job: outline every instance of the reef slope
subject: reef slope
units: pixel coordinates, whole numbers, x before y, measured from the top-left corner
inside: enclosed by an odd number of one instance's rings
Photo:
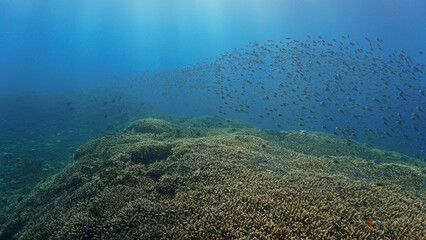
[[[136,121],[115,135],[109,135],[89,142],[78,149],[74,156],[74,163],[38,186],[28,197],[15,204],[6,212],[0,215],[0,239],[227,239],[232,238],[263,239],[419,239],[425,235],[424,184],[424,168],[403,162],[408,160],[404,157],[398,160],[398,155],[386,154],[378,150],[368,149],[355,142],[348,144],[343,140],[319,134],[299,132],[269,132],[254,128],[245,123],[234,120],[230,121],[231,128],[216,124],[225,120],[214,117],[204,117],[175,123],[154,119],[144,119]]]

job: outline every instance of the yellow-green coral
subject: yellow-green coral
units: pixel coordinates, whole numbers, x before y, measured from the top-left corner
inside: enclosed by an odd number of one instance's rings
[[[201,135],[192,137],[190,133],[195,130],[186,123],[169,125],[160,131],[135,130],[135,122],[119,134],[94,140],[78,149],[75,155],[75,163],[39,186],[28,198],[11,208],[9,216],[2,216],[5,221],[0,231],[0,238],[34,239],[186,239],[248,238],[295,239],[387,239],[396,238],[419,239],[426,234],[423,201],[425,193],[423,169],[413,165],[385,163],[376,164],[355,154],[345,154],[329,156],[314,153],[326,150],[304,150],[296,140],[298,133],[272,133],[253,128],[243,128],[230,132],[225,127],[205,127]],[[299,133],[306,143],[320,142],[324,137],[309,133]],[[331,145],[343,140],[335,139],[326,144]],[[164,123],[156,120],[147,120],[151,123]],[[374,222],[373,226],[366,224],[366,220]],[[361,147],[354,144],[353,151]],[[145,126],[146,121],[142,120],[138,122]]]

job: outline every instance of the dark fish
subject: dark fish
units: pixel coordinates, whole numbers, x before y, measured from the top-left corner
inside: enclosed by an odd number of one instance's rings
[[[200,63],[193,67],[166,72],[143,75],[143,86],[149,86],[155,96],[162,95],[159,86],[170,85],[168,93],[176,102],[183,101],[182,106],[189,107],[197,104],[184,105],[189,101],[184,97],[191,96],[193,92],[219,102],[216,112],[225,115],[230,112],[249,119],[258,116],[255,120],[264,125],[279,129],[284,125],[288,129],[303,127],[310,130],[327,132],[335,127],[333,134],[347,138],[356,137],[358,141],[393,149],[395,145],[400,149],[421,149],[426,143],[423,135],[424,130],[421,124],[424,117],[423,105],[424,97],[424,65],[417,63],[404,50],[389,51],[383,47],[383,39],[365,37],[362,45],[345,34],[341,38],[328,40],[324,37],[313,38],[309,36],[303,41],[298,41],[289,37],[284,41],[251,42],[247,47],[233,50],[220,56],[211,63]],[[277,119],[284,121],[277,124]],[[422,51],[417,52],[423,56]]]

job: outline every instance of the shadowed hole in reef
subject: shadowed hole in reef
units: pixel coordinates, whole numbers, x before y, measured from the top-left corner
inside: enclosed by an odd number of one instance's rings
[[[182,180],[180,176],[176,175],[163,175],[159,181],[154,188],[157,193],[158,193],[160,198],[172,199],[175,198],[177,189],[182,185]]]
[[[176,194],[176,191],[178,187],[176,184],[172,183],[165,185],[161,185],[157,187],[156,186],[156,191],[161,195],[164,197],[169,198],[174,198]]]
[[[143,164],[148,165],[154,162],[160,161],[165,159],[171,155],[171,151],[172,145],[169,145],[160,144],[156,145],[149,145],[139,146],[136,150],[131,153],[131,157],[130,158],[133,163],[139,164]]]
[[[163,175],[167,172],[166,171],[162,169],[153,169],[147,172],[147,176],[154,180],[154,181],[158,181],[161,177]]]

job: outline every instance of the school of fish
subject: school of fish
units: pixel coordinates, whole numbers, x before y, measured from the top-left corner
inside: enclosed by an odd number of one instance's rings
[[[424,159],[426,155],[425,144],[425,98],[424,65],[416,62],[403,50],[386,51],[382,48],[383,40],[379,38],[372,39],[365,37],[362,42],[352,41],[349,35],[343,35],[337,39],[326,40],[320,36],[315,38],[308,35],[304,41],[287,38],[278,41],[269,39],[264,43],[253,42],[243,48],[236,49],[212,60],[173,70],[141,73],[132,78],[133,90],[143,88],[146,98],[167,101],[174,106],[183,105],[190,109],[205,113],[211,111],[226,118],[239,118],[259,126],[276,130],[302,130],[327,132],[351,140],[355,140],[389,150],[396,150]],[[424,53],[418,50],[416,58],[423,59]]]

